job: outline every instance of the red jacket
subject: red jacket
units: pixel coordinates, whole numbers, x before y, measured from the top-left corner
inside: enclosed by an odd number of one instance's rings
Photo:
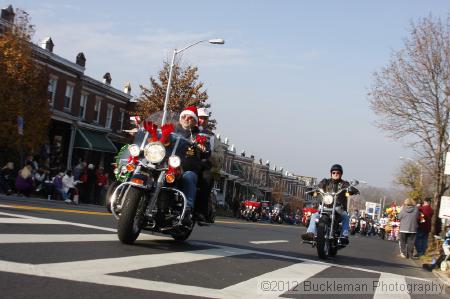
[[[419,211],[423,213],[425,221],[424,223],[419,223],[418,230],[423,232],[428,233],[431,231],[431,224],[433,213],[434,213],[433,210],[430,205],[424,205],[419,208]]]
[[[104,173],[97,173],[96,176],[96,184],[98,185],[105,186],[107,183],[108,178],[107,177]]]

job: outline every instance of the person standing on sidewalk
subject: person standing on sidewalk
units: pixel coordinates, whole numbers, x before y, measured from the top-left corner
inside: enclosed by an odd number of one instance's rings
[[[428,246],[428,236],[431,230],[431,223],[434,212],[432,208],[428,199],[425,199],[421,207],[419,207],[419,212],[423,213],[424,222],[419,223],[416,236],[415,245],[417,254],[413,257],[419,257],[425,254]]]
[[[96,173],[96,177],[95,192],[94,198],[93,200],[95,204],[103,204],[105,200],[104,201],[104,196],[106,192],[106,187],[108,183],[108,176],[104,173],[104,168],[100,166],[97,171]]]
[[[414,245],[417,231],[419,211],[413,199],[409,198],[405,200],[400,212],[397,217],[400,221],[400,231],[399,229],[400,237],[400,248],[401,254],[399,255],[403,258],[413,258]]]
[[[95,167],[93,164],[89,164],[87,170],[86,192],[86,202],[91,204],[95,202],[95,198],[94,200],[95,195],[96,175]]]

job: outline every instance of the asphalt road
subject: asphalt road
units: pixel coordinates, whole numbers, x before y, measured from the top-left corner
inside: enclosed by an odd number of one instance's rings
[[[179,243],[164,235],[141,234],[135,245],[124,245],[119,242],[115,233],[116,220],[101,207],[86,205],[73,206],[60,202],[23,198],[16,198],[0,195],[0,298],[195,298],[266,298],[275,297],[292,298],[337,296],[344,298],[439,298],[450,298],[446,294],[422,295],[426,288],[441,294],[441,286],[432,274],[424,271],[413,261],[399,258],[398,243],[380,240],[374,237],[351,237],[350,246],[338,252],[338,257],[324,261],[317,258],[316,249],[299,241],[306,228],[298,226],[246,222],[228,218],[219,218],[214,225],[207,227],[196,227],[188,241]],[[344,285],[350,283],[353,289],[340,289],[335,285],[324,285],[334,281]],[[410,295],[406,287],[418,287]]]

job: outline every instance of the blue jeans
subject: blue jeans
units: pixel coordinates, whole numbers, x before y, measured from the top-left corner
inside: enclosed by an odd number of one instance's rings
[[[341,237],[346,236],[348,236],[350,227],[349,222],[349,217],[346,211],[344,211],[341,215],[342,228],[341,233]],[[318,212],[311,215],[310,222],[308,227],[307,232],[311,232],[315,234],[316,234],[317,229],[316,228],[316,219],[319,219],[319,214]]]
[[[182,185],[181,190],[185,195],[187,199],[187,208],[189,208],[193,209],[196,197],[197,185],[198,177],[196,173],[192,171],[187,171],[183,173],[182,178]]]
[[[65,190],[62,189],[56,189],[56,190],[60,195],[62,199],[62,200],[66,200],[67,198],[67,193],[63,191]]]
[[[415,242],[415,246],[417,253],[419,256],[424,255],[426,250],[427,250],[428,244],[428,233],[421,231],[417,231],[416,236]]]

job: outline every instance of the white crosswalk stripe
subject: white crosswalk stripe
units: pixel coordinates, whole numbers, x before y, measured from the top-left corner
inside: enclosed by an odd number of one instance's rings
[[[222,298],[253,298],[262,296],[258,291],[258,283],[265,280],[293,277],[299,283],[313,277],[318,274],[335,265],[333,264],[254,250],[250,250],[192,241],[188,243],[194,245],[211,246],[211,248],[178,252],[158,253],[133,256],[118,257],[33,265],[29,264],[0,260],[0,272],[23,274],[104,285],[119,286],[136,289],[186,295]],[[255,254],[292,261],[292,265],[280,268],[220,289],[172,283],[147,279],[118,276],[119,273],[187,263],[198,263],[205,261],[242,255]],[[29,216],[11,213],[0,212],[0,225],[15,224],[46,225],[67,225],[104,231],[109,233],[99,234],[0,234],[0,244],[48,243],[69,242],[90,242],[109,241],[118,242],[115,229],[84,224]],[[388,282],[394,280],[405,283],[406,276],[404,276],[352,267],[339,266],[337,267],[380,274],[379,282]],[[373,298],[379,299],[386,298],[410,298],[408,293],[402,292],[386,296],[381,289],[377,289]],[[145,241],[172,240],[169,237],[141,234],[139,240]],[[265,298],[278,297],[284,294],[286,290],[263,295]],[[16,218],[2,218],[2,215]]]
[[[270,272],[264,274],[259,276],[223,289],[226,293],[234,295],[237,298],[249,298],[255,295],[259,290],[263,294],[259,284],[265,281],[272,281],[278,278],[295,278],[296,283],[300,283],[322,271],[330,267],[329,265],[320,264],[312,262],[302,262],[304,263],[299,263]],[[281,288],[264,295],[264,297],[271,295],[271,296],[278,297],[287,291]]]
[[[290,241],[286,240],[269,240],[267,241],[251,241],[248,243],[257,244],[269,244],[282,243],[286,243]]]
[[[382,273],[378,280],[378,286],[376,289],[373,299],[385,299],[392,298],[392,296],[396,296],[394,297],[401,299],[406,299],[410,298],[410,296],[406,290],[393,292],[396,294],[394,295],[391,293],[386,295],[387,291],[383,290],[383,285],[394,285],[392,284],[404,285],[405,283],[405,277],[399,275],[388,273]]]
[[[48,243],[71,242],[89,242],[112,241],[117,241],[118,239],[116,234],[45,234],[47,235],[39,234],[0,234],[0,243],[6,244],[17,243]],[[157,236],[151,235],[141,234],[138,239],[140,241],[168,240],[169,238],[162,236]]]

